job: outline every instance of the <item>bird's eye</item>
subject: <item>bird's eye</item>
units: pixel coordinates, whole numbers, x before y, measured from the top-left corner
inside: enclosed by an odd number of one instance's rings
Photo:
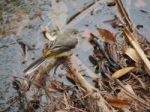
[[[76,31],[74,31],[73,34],[78,34],[78,32]]]

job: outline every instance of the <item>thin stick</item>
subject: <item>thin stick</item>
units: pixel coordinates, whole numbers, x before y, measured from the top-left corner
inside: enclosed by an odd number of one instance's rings
[[[85,8],[79,12],[77,13],[68,20],[67,23],[66,27],[64,28],[65,30],[71,27],[76,23],[78,22],[84,17],[88,14],[93,10],[97,8],[97,6],[98,8],[100,4],[98,4],[102,1],[98,0],[100,1],[96,1],[92,3]],[[63,29],[62,28],[62,30],[63,30]]]
[[[70,63],[65,63],[64,65],[66,68],[69,64],[69,69],[71,70],[68,71],[71,76],[71,77],[74,81],[78,83],[85,89],[89,92],[91,92],[98,91],[98,90],[86,81],[82,75],[78,72],[77,67],[74,63],[73,65],[73,61],[70,59],[66,60]]]
[[[133,25],[132,24],[131,20],[130,20],[128,15],[124,7],[123,6],[122,2],[119,0],[115,0],[116,3],[118,7],[120,13],[122,17],[122,18],[126,24],[128,26],[126,27],[130,27],[128,28],[132,31],[132,28],[129,26]]]
[[[88,9],[96,3],[94,2],[93,2],[87,6],[80,11],[76,13],[76,14],[69,18],[69,20],[67,21],[67,25],[68,24],[74,20],[76,18],[83,12]]]

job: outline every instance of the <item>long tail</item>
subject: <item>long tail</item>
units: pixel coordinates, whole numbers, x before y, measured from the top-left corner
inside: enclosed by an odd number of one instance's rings
[[[28,67],[24,70],[25,75],[26,74],[29,74],[38,68],[45,60],[45,58],[43,57],[41,57],[34,62]]]

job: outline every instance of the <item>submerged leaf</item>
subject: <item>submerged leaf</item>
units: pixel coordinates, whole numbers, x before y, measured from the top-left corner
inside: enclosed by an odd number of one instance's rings
[[[121,108],[129,108],[130,104],[127,102],[123,100],[116,98],[107,98],[106,101],[110,104],[115,107],[123,109]]]
[[[124,75],[128,73],[134,69],[136,68],[134,67],[127,67],[122,69],[121,69],[112,74],[112,78],[115,79],[119,78]]]
[[[116,38],[113,33],[105,29],[99,28],[97,28],[98,31],[100,35],[106,42],[110,43],[114,42],[112,43],[116,42]]]

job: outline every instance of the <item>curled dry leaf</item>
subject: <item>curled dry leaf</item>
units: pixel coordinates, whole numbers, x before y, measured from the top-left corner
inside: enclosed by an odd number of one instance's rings
[[[116,38],[114,34],[111,32],[105,29],[99,28],[96,29],[98,30],[100,37],[101,35],[102,39],[105,39],[103,40],[109,43],[113,43],[116,42]]]
[[[119,78],[128,73],[134,69],[136,68],[134,67],[128,67],[121,69],[112,74],[112,78],[115,79]]]
[[[43,33],[46,38],[50,41],[54,41],[56,38],[56,36],[52,36],[48,31],[44,31]]]
[[[119,108],[123,109],[124,108],[129,108],[130,104],[126,101],[116,98],[106,98],[106,101],[113,106]]]
[[[125,87],[128,91],[134,95],[136,95],[131,85],[127,84],[126,86],[125,84]]]
[[[141,59],[137,53],[133,48],[129,47],[127,49],[126,47],[125,54],[131,58],[131,59],[137,63],[140,63],[141,61]]]
[[[125,100],[129,102],[132,102],[133,100],[130,96],[126,94],[124,89],[122,88],[120,88],[119,91],[118,95],[117,93],[117,98],[122,99],[120,100]],[[126,84],[125,87],[126,89]]]

